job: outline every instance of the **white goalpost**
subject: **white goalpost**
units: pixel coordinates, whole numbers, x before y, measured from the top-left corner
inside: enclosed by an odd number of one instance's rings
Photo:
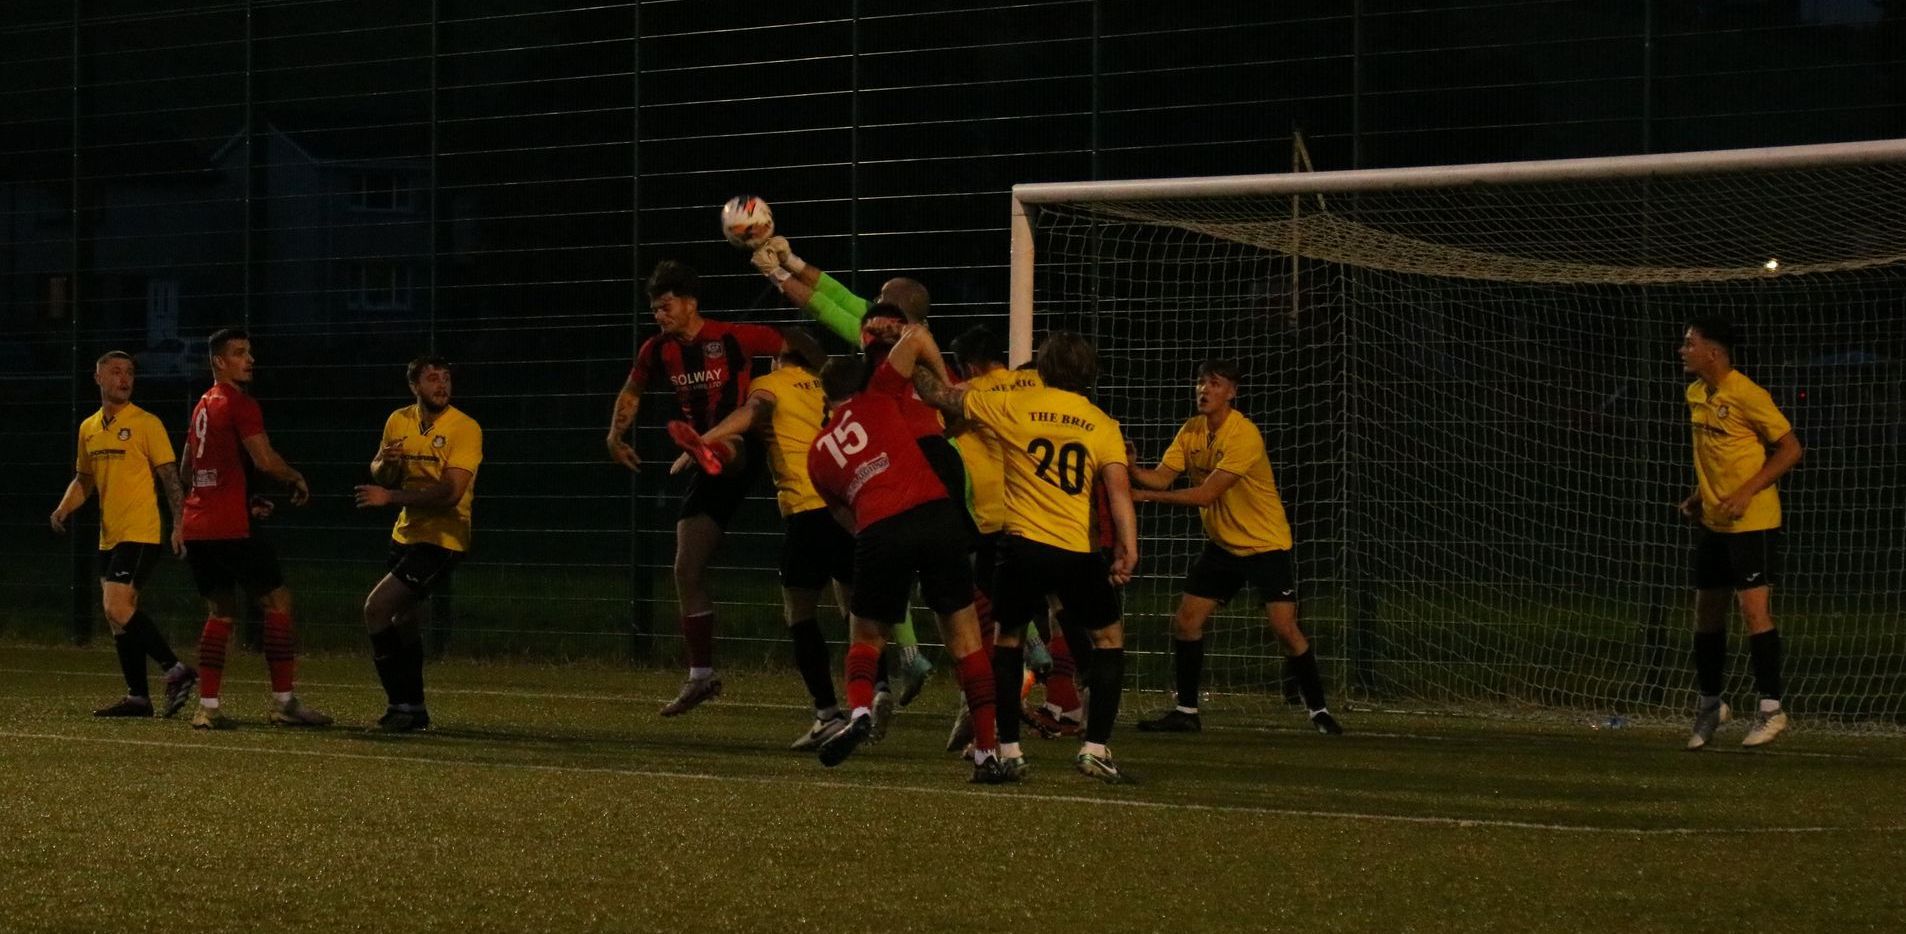
[[[1673,351],[1690,316],[1722,313],[1744,330],[1738,367],[1772,392],[1808,450],[1782,485],[1784,558],[1775,585],[1775,619],[1787,639],[1788,707],[1805,722],[1851,728],[1906,725],[1906,257],[1906,139],[1846,144],[1460,166],[1014,186],[1012,203],[1011,362],[1030,359],[1038,334],[1065,328],[1091,336],[1102,353],[1100,398],[1149,466],[1193,410],[1190,384],[1202,359],[1231,358],[1247,373],[1239,407],[1261,426],[1295,532],[1303,624],[1316,638],[1334,702],[1425,709],[1679,717],[1691,704],[1689,553],[1692,530],[1671,508],[1693,483],[1683,374]],[[1183,574],[1204,543],[1194,510],[1141,507],[1141,576],[1126,590],[1127,634],[1139,690],[1169,688],[1169,622]],[[1240,597],[1208,629],[1206,679],[1212,707],[1266,712],[1284,701],[1280,653],[1253,598]],[[1750,693],[1742,636],[1734,629],[1729,692]]]

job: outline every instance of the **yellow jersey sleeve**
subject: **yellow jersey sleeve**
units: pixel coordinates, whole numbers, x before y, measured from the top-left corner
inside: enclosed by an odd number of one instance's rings
[[[1753,429],[1761,440],[1767,444],[1772,444],[1793,431],[1790,422],[1779,410],[1766,390],[1750,381],[1740,392],[1738,399],[1743,420]]]
[[[814,488],[807,470],[808,449],[820,431],[825,415],[825,402],[818,376],[804,367],[784,365],[753,381],[752,389],[773,395],[774,405],[768,426],[765,446],[776,493],[777,507],[783,516],[825,508],[826,503]]]
[[[475,474],[483,458],[483,436],[479,424],[466,416],[447,428],[444,432],[448,438],[444,460],[444,469],[459,469]]]
[[[143,434],[143,442],[150,467],[155,468],[176,462],[177,456],[164,427],[157,417],[148,412],[141,412],[148,427]]]
[[[75,473],[92,476],[93,472],[91,468],[88,452],[88,442],[89,436],[98,430],[95,426],[99,419],[96,414],[82,422],[77,432],[76,455],[74,466]]]
[[[1160,461],[1160,468],[1182,475],[1187,469],[1188,463],[1186,449],[1187,435],[1194,430],[1198,419],[1194,419],[1183,427],[1167,449]]]
[[[1234,413],[1226,424],[1227,431],[1224,446],[1218,451],[1212,467],[1241,477],[1249,476],[1254,468],[1265,461],[1266,453],[1261,434],[1253,425],[1247,429],[1233,428],[1244,420]]]

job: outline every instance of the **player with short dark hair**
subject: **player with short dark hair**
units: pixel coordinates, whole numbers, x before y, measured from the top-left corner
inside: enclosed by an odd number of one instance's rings
[[[787,341],[772,372],[754,380],[745,404],[685,447],[710,449],[725,465],[739,453],[746,433],[760,433],[776,489],[777,505],[785,521],[780,566],[784,613],[797,667],[810,694],[814,710],[814,722],[790,747],[797,751],[813,750],[849,723],[840,708],[832,679],[828,646],[816,616],[822,589],[831,582],[843,616],[847,615],[851,597],[854,546],[852,534],[839,523],[808,477],[807,452],[821,430],[827,413],[819,373],[828,358],[813,335],[799,328],[783,331]]]
[[[941,352],[925,328],[913,328],[895,349],[889,362],[904,375],[910,373],[921,398],[950,415],[974,420],[999,434],[1005,454],[1005,537],[1000,545],[995,613],[999,628],[993,662],[1000,708],[1017,707],[1024,661],[1021,643],[1026,626],[1048,610],[1048,598],[1057,597],[1069,623],[1089,632],[1093,651],[1086,677],[1090,695],[1083,745],[1074,763],[1081,773],[1113,784],[1129,780],[1106,748],[1120,704],[1124,662],[1119,586],[1129,581],[1139,555],[1124,441],[1118,424],[1085,397],[1097,379],[1097,354],[1084,337],[1067,331],[1050,334],[1037,353],[1037,370],[1045,386],[1004,393],[974,392],[950,384],[936,366]],[[1106,485],[1116,534],[1110,566],[1094,546],[1091,531],[1094,489]],[[1010,770],[1024,769],[1018,742],[1018,717],[999,719],[1000,756]]]
[[[970,419],[954,419],[948,433],[956,441],[970,489],[970,504],[978,535],[974,559],[982,626],[989,630],[994,623],[992,610],[999,544],[1005,533],[1004,452],[997,434]],[[1020,714],[1045,736],[1077,736],[1085,712],[1076,685],[1077,663],[1062,629],[1049,626],[1049,614],[1040,614],[1026,634],[1025,648],[1029,666],[1045,686],[1045,702]],[[1036,371],[1008,369],[1005,344],[985,326],[974,326],[950,344],[965,387],[972,392],[1005,392],[1044,386]],[[966,724],[957,721],[947,743],[948,751],[958,751],[969,739]]]
[[[1742,744],[1751,747],[1773,742],[1789,724],[1783,707],[1782,641],[1771,615],[1771,589],[1777,573],[1781,510],[1776,482],[1802,459],[1803,446],[1767,391],[1732,366],[1737,332],[1724,317],[1699,317],[1688,323],[1678,352],[1686,372],[1696,377],[1683,394],[1690,410],[1696,487],[1679,505],[1681,513],[1699,524],[1693,558],[1695,601],[1694,661],[1699,694],[1697,711],[1687,749],[1707,747],[1719,725],[1732,717],[1723,699],[1727,649],[1726,625],[1730,600],[1738,604],[1746,630],[1756,689],[1760,696],[1756,718]]]
[[[49,521],[54,532],[64,533],[66,520],[96,492],[100,500],[98,571],[103,605],[128,691],[122,699],[94,711],[98,717],[151,717],[155,711],[150,695],[146,660],[149,656],[165,674],[165,690],[161,716],[172,717],[189,699],[198,674],[179,660],[149,615],[139,605],[139,593],[163,554],[162,529],[154,483],[164,490],[173,525],[170,541],[176,555],[184,552],[182,529],[183,497],[174,450],[158,418],[131,402],[135,373],[134,359],[126,352],[111,351],[97,359],[93,375],[102,399],[100,409],[79,425],[74,475]]]
[[[377,725],[390,732],[425,730],[431,723],[424,696],[422,633],[430,615],[429,594],[448,585],[453,572],[466,556],[471,545],[474,478],[482,459],[482,432],[479,423],[452,404],[452,365],[441,356],[420,356],[405,367],[407,384],[414,401],[387,416],[379,448],[369,466],[374,483],[355,487],[355,502],[360,509],[396,505],[402,509],[392,530],[386,573],[365,599],[363,613],[378,677],[387,694],[387,709]]]
[[[1185,423],[1155,469],[1134,468],[1134,501],[1198,508],[1208,543],[1185,579],[1173,626],[1177,707],[1138,724],[1139,730],[1155,732],[1199,732],[1199,694],[1205,648],[1203,628],[1217,607],[1228,602],[1248,583],[1255,589],[1273,633],[1286,648],[1286,669],[1293,675],[1316,730],[1335,736],[1343,730],[1328,710],[1314,649],[1298,623],[1293,539],[1259,427],[1233,406],[1242,381],[1241,369],[1233,362],[1214,360],[1201,364],[1195,386],[1197,414]],[[1191,486],[1183,490],[1169,489],[1181,474],[1188,474]]]
[[[1019,772],[1005,768],[996,751],[994,671],[983,651],[973,601],[974,588],[962,511],[927,462],[918,444],[919,426],[901,411],[912,390],[890,362],[867,369],[848,359],[830,361],[820,376],[833,411],[825,430],[816,436],[808,456],[808,472],[817,491],[854,526],[855,536],[855,586],[852,602],[852,642],[845,662],[851,722],[817,747],[821,764],[835,767],[872,735],[874,686],[879,657],[891,627],[906,615],[909,596],[917,577],[923,601],[936,614],[975,725],[974,783],[993,784],[1017,780]]]
[[[267,721],[284,726],[324,726],[332,718],[303,704],[294,692],[296,662],[291,594],[284,581],[275,552],[265,540],[252,536],[251,519],[270,515],[271,501],[252,492],[249,478],[254,469],[288,486],[292,504],[302,506],[310,499],[306,479],[280,456],[265,433],[260,407],[249,391],[255,364],[249,334],[239,328],[216,330],[208,340],[208,352],[215,383],[195,405],[180,473],[191,478],[191,490],[184,503],[183,540],[196,584],[209,609],[199,645],[200,706],[191,724],[196,729],[226,729],[234,724],[221,710],[220,692],[226,650],[241,588],[264,610],[264,638],[273,698]]]
[[[646,285],[652,315],[662,331],[641,344],[630,372],[615,401],[606,443],[611,457],[634,472],[641,464],[628,438],[644,391],[663,383],[672,389],[682,420],[669,422],[671,437],[690,438],[720,422],[748,396],[753,357],[779,355],[786,343],[780,332],[769,326],[712,321],[701,316],[699,278],[692,268],[670,259],[656,265]],[[660,710],[664,717],[681,715],[722,693],[713,660],[714,604],[702,578],[734,514],[761,471],[765,453],[757,436],[746,434],[734,460],[724,468],[698,464],[691,470],[676,526],[675,579],[690,675],[675,698]]]

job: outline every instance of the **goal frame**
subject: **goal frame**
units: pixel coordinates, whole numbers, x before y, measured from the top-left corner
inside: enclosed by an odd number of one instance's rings
[[[1035,252],[1032,213],[1040,204],[1210,198],[1244,195],[1275,196],[1605,180],[1799,169],[1906,161],[1906,138],[1855,142],[1640,155],[1419,167],[1057,183],[1023,183],[1012,186],[1010,216],[1009,363],[1016,367],[1031,359],[1033,350]]]

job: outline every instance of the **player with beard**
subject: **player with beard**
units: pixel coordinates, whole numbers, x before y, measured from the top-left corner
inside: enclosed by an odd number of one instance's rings
[[[356,487],[355,499],[359,508],[401,506],[389,546],[388,571],[366,598],[363,612],[377,673],[387,695],[388,708],[378,725],[387,731],[402,732],[428,728],[430,721],[424,698],[422,631],[428,623],[430,593],[447,585],[452,573],[471,548],[473,483],[482,458],[482,430],[475,420],[451,404],[453,383],[450,363],[440,356],[423,356],[407,365],[406,381],[415,401],[388,416],[379,449],[370,466],[373,483]]]

